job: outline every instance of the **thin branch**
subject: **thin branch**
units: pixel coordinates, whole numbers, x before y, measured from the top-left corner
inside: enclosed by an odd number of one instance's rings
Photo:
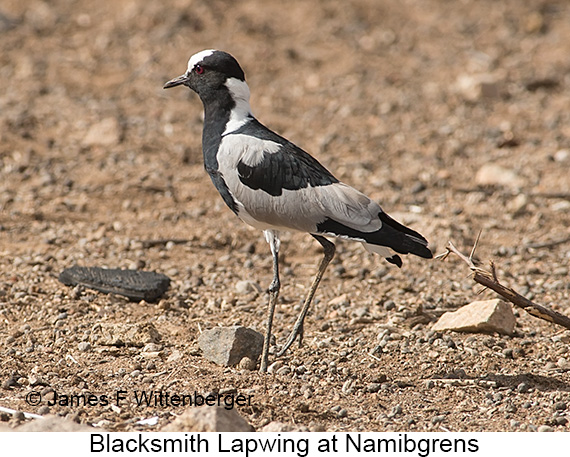
[[[491,262],[491,272],[485,270],[476,266],[472,260],[474,249],[471,252],[470,258],[466,256],[457,249],[450,240],[448,243],[446,254],[437,257],[445,258],[451,253],[456,255],[467,264],[473,273],[473,277],[474,281],[492,290],[516,306],[521,308],[533,316],[564,327],[570,330],[570,318],[546,307],[535,303],[523,296],[519,294],[514,290],[503,285],[498,281],[494,264],[495,263]]]
[[[554,247],[567,242],[570,242],[570,236],[559,239],[543,242],[532,243],[528,244],[525,246],[526,248],[535,249],[547,248]]]

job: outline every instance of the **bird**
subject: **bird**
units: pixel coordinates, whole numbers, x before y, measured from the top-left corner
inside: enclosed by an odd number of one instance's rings
[[[197,94],[203,104],[204,112],[202,147],[205,170],[227,206],[243,222],[263,231],[272,255],[273,278],[268,290],[269,295],[266,326],[260,364],[260,372],[267,372],[273,317],[281,286],[279,271],[280,232],[285,231],[307,232],[322,246],[324,253],[293,329],[276,356],[281,357],[297,338],[302,341],[304,320],[319,284],[335,253],[335,244],[328,238],[336,238],[360,242],[367,251],[378,254],[397,267],[403,266],[400,255],[411,254],[427,259],[434,257],[427,241],[422,235],[398,222],[384,212],[380,205],[356,189],[340,181],[314,157],[261,123],[252,113],[250,105],[250,90],[243,70],[237,60],[226,51],[207,49],[192,55],[183,74],[165,83],[163,89],[186,86]]]

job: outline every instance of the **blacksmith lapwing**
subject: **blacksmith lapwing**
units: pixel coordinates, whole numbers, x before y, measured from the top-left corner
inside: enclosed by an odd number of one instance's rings
[[[335,252],[335,245],[324,237],[336,237],[360,242],[367,251],[379,254],[400,268],[403,262],[398,254],[413,254],[425,258],[433,258],[425,237],[389,217],[377,203],[353,188],[341,182],[314,158],[303,150],[263,125],[253,116],[249,102],[250,92],[242,69],[234,57],[224,51],[206,50],[193,55],[184,74],[167,82],[163,88],[185,85],[197,93],[204,105],[204,120],[202,145],[205,168],[228,207],[243,221],[263,231],[273,257],[273,279],[269,288],[268,317],[260,370],[266,371],[274,310],[280,289],[278,254],[280,246],[279,231],[292,230],[310,233],[324,247],[324,254],[299,316],[289,337],[277,355],[282,355],[291,345],[297,337],[302,338],[304,319],[319,283]]]

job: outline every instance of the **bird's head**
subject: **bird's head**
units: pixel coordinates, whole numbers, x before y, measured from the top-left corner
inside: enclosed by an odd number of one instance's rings
[[[206,96],[221,89],[227,90],[230,86],[246,86],[244,73],[236,59],[227,52],[215,50],[205,50],[195,54],[189,59],[187,70],[184,74],[169,81],[163,87],[164,89],[184,85],[196,92],[202,99]]]

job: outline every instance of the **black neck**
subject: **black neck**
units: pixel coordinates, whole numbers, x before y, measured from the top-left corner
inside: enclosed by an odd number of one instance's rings
[[[217,170],[218,166],[216,155],[218,148],[230,117],[231,111],[236,105],[228,90],[219,90],[215,96],[208,97],[207,94],[201,97],[204,107],[204,115],[205,115],[202,139],[202,144],[205,166],[208,171],[213,170]]]

